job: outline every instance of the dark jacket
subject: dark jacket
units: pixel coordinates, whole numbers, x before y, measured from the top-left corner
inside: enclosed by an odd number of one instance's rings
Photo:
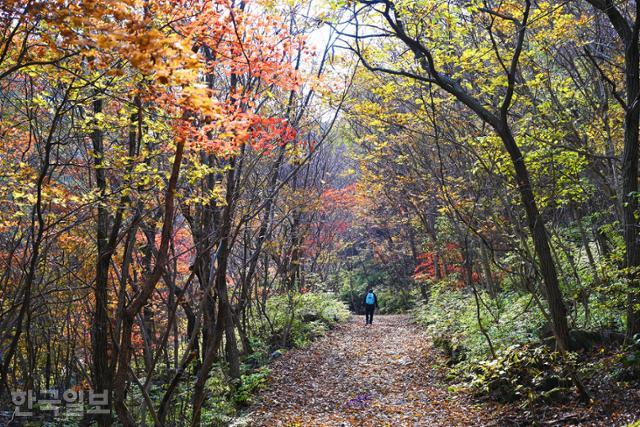
[[[378,304],[378,300],[376,295],[377,294],[373,293],[374,297],[374,304],[376,308],[379,308]],[[365,306],[369,305],[366,302],[367,297],[368,293],[364,295],[363,301],[363,305]]]

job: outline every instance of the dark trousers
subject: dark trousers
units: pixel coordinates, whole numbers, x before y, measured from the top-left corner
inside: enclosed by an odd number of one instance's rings
[[[375,307],[375,305],[373,305],[365,304],[365,316],[366,324],[372,324]]]

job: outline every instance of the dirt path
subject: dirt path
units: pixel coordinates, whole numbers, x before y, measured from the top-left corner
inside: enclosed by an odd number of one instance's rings
[[[249,410],[253,426],[452,426],[459,425],[472,426],[484,424],[481,413],[463,398],[449,392],[439,383],[434,367],[435,355],[424,332],[412,324],[407,316],[376,316],[374,326],[366,327],[363,318],[359,316],[331,332],[308,348],[289,352],[272,364],[269,386],[259,397],[259,402]]]

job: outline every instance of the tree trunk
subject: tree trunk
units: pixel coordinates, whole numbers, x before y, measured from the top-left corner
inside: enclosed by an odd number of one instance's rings
[[[109,223],[108,211],[104,205],[106,192],[106,179],[103,164],[104,151],[103,144],[103,131],[97,127],[93,130],[92,137],[93,148],[95,159],[95,171],[96,185],[100,195],[100,200],[97,207],[97,223],[96,227],[97,247],[98,252],[97,257],[95,286],[94,290],[95,306],[92,329],[94,387],[97,392],[111,391],[111,378],[109,374],[108,347],[108,333],[109,323],[107,307],[108,303],[108,275],[110,259],[108,244],[108,231]],[[93,110],[94,114],[102,113],[102,99],[97,97],[93,102]],[[110,424],[109,416],[98,416],[98,425],[105,426]]]
[[[229,368],[229,373],[232,379],[236,379],[240,377],[240,370],[239,355],[233,320],[233,314],[231,308],[226,281],[228,260],[231,248],[231,236],[233,211],[235,207],[236,175],[235,166],[235,159],[230,159],[230,165],[231,169],[227,177],[226,199],[227,203],[224,210],[223,216],[222,227],[220,231],[220,246],[218,249],[218,263],[216,273],[216,288],[219,299],[219,309],[222,316],[217,317],[224,320],[225,340],[225,346]]]
[[[487,284],[487,288],[489,293],[492,298],[496,298],[498,291],[491,269],[490,258],[486,247],[484,242],[480,241],[479,245],[480,249],[481,260],[481,264],[484,276]]]
[[[145,279],[136,296],[120,315],[122,316],[122,331],[118,359],[118,366],[113,383],[114,406],[120,422],[126,427],[135,426],[135,422],[126,405],[127,381],[130,374],[130,362],[132,350],[132,335],[135,318],[151,296],[167,264],[170,240],[172,239],[175,204],[175,195],[177,187],[185,144],[184,139],[179,139],[176,143],[176,150],[168,185],[165,192],[164,211],[164,220],[161,235],[161,239],[153,271]]]
[[[640,82],[639,75],[640,55],[638,45],[638,23],[636,22],[631,38],[625,46],[625,78],[627,90],[627,109],[625,117],[624,134],[624,151],[622,160],[623,212],[623,217],[625,249],[625,266],[627,270],[629,284],[627,326],[627,335],[630,339],[636,334],[640,333],[640,294],[640,279],[638,270],[640,266],[640,257],[639,220],[635,217],[638,206],[638,145],[640,117]]]
[[[566,309],[560,288],[556,269],[551,252],[545,225],[537,207],[531,185],[528,171],[522,154],[508,126],[504,123],[501,127],[497,127],[496,130],[501,138],[510,156],[515,170],[517,186],[525,209],[529,229],[532,236],[541,274],[543,278],[546,296],[552,320],[553,331],[559,348],[564,351],[568,350],[570,346],[569,332]]]
[[[624,73],[626,90],[624,133],[624,150],[622,160],[622,211],[623,235],[625,243],[625,266],[628,283],[627,326],[627,336],[631,337],[640,332],[640,278],[637,270],[640,266],[640,241],[639,236],[640,220],[635,217],[638,206],[638,171],[640,108],[640,50],[639,46],[640,18],[640,2],[635,3],[635,19],[630,23],[626,16],[626,11],[622,12],[612,0],[586,0],[606,15],[624,46],[625,52],[625,69]]]

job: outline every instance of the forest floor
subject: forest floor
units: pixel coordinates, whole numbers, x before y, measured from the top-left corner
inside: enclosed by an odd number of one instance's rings
[[[412,324],[409,316],[375,316],[373,325],[365,326],[363,316],[354,316],[349,322],[339,326],[307,348],[288,352],[270,365],[271,371],[268,388],[258,396],[259,402],[248,410],[253,426],[473,426],[491,423],[489,415],[464,395],[449,392],[441,379],[437,365],[442,363],[424,331]]]
[[[533,407],[526,409],[518,403],[501,405],[472,398],[468,391],[450,391],[443,377],[445,371],[443,355],[433,347],[427,333],[412,323],[409,316],[390,316],[375,316],[373,326],[365,326],[363,316],[355,316],[306,348],[289,351],[271,363],[268,385],[256,398],[256,403],[249,409],[242,422],[255,427],[268,426],[306,427],[311,426],[339,426],[343,427],[366,426],[512,426],[539,425],[622,426],[640,418],[640,388],[619,388],[605,376],[597,375],[587,383],[595,400],[592,405],[581,405],[576,397],[561,405]],[[607,356],[594,355],[595,360],[606,366]]]

